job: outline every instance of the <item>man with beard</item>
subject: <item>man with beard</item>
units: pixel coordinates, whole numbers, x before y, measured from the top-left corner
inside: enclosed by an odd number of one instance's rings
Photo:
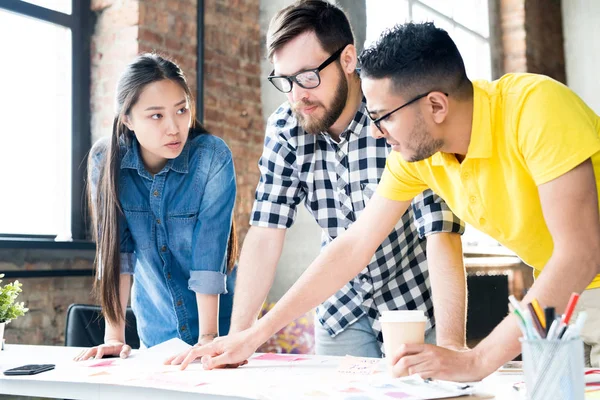
[[[390,148],[384,140],[376,140],[368,135],[368,118],[356,68],[357,58],[352,31],[344,11],[325,1],[299,1],[280,11],[272,20],[267,36],[268,55],[275,68],[267,79],[280,91],[286,93],[288,101],[279,107],[268,120],[263,153],[259,163],[261,173],[251,217],[251,227],[246,237],[240,257],[230,334],[253,326],[272,283],[287,229],[293,224],[297,207],[302,201],[322,229],[322,243],[325,247],[354,223],[373,194],[383,172]],[[378,318],[383,310],[422,309],[427,317],[426,342],[431,343],[436,343],[459,350],[465,346],[465,316],[466,300],[465,277],[460,236],[465,227],[442,200],[430,191],[418,195],[407,211],[372,250],[355,277],[349,277],[335,289],[341,289],[317,308],[315,325],[316,353],[328,355],[382,357],[382,336]],[[442,275],[448,277],[443,282],[436,278]]]

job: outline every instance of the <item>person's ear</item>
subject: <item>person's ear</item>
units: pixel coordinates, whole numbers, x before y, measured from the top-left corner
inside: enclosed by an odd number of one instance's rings
[[[428,107],[433,120],[436,124],[440,124],[444,122],[448,115],[449,109],[449,102],[448,97],[444,92],[435,91],[430,93],[427,97],[428,101]]]
[[[357,55],[356,46],[350,44],[345,47],[340,56],[340,63],[344,72],[347,74],[352,74],[355,72],[357,65]]]
[[[134,131],[134,127],[132,123],[131,119],[129,115],[124,115],[122,120],[124,125],[131,131],[133,132]]]

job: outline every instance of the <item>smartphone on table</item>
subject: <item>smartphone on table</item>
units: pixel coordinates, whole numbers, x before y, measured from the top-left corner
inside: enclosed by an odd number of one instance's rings
[[[4,375],[32,375],[51,370],[55,368],[55,364],[29,364],[18,367],[9,369],[4,371]]]

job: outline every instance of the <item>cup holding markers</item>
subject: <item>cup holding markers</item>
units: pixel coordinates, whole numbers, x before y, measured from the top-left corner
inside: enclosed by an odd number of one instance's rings
[[[523,365],[528,400],[535,400],[559,399],[564,400],[583,400],[585,391],[584,370],[584,351],[582,339],[577,338],[563,340],[529,339],[521,340]]]
[[[420,344],[424,343],[425,334],[426,318],[423,311],[419,310],[396,310],[392,311],[383,311],[382,315],[379,319],[381,326],[383,338],[384,349],[388,366],[391,367],[390,362],[392,356],[402,344]]]
[[[555,316],[555,309],[547,306],[543,311],[536,299],[523,308],[512,295],[509,299],[523,334],[521,339],[523,364],[527,394],[527,398],[531,400],[553,399],[570,400],[583,400],[585,391],[584,368],[584,349],[580,334],[587,317],[586,311],[580,312],[575,323],[568,325],[579,298],[578,293],[573,293],[566,308],[565,313],[561,316]]]

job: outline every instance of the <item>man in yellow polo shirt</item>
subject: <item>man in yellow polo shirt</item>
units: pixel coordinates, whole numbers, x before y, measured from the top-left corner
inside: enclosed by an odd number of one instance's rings
[[[444,199],[457,216],[495,238],[533,267],[539,276],[523,302],[533,298],[562,312],[572,292],[583,292],[579,308],[588,311],[588,321],[582,335],[590,362],[597,367],[600,361],[600,278],[600,225],[597,178],[600,174],[600,118],[565,86],[546,77],[528,74],[511,74],[495,82],[469,81],[461,56],[448,34],[430,23],[416,24],[411,23],[386,31],[375,46],[362,53],[362,86],[372,120],[371,133],[386,140],[394,147],[378,190],[355,223],[327,247],[273,309],[248,330],[231,335],[195,350],[194,358],[202,355],[205,368],[244,361],[263,342],[285,325],[331,295],[360,271],[406,210],[415,195],[430,187]],[[396,375],[419,373],[423,377],[469,381],[483,378],[520,353],[520,331],[515,317],[511,314],[485,339],[473,349],[406,344],[397,354],[388,354],[395,362]]]
[[[562,313],[572,292],[583,292],[579,309],[586,309],[589,318],[582,336],[586,344],[587,362],[597,367],[600,362],[600,276],[600,221],[598,211],[598,178],[600,174],[600,118],[567,87],[545,76],[529,74],[509,74],[494,82],[468,80],[460,54],[446,32],[428,23],[399,26],[383,35],[375,46],[365,51],[361,57],[363,86],[372,123],[371,132],[375,137],[385,137],[394,147],[378,189],[379,196],[403,204],[428,187],[444,199],[457,216],[512,250],[526,263],[533,267],[537,280],[523,301],[527,302],[536,297],[542,304],[554,306]],[[462,354],[431,346],[408,346],[395,356],[397,371],[467,380],[487,375],[520,352],[519,331],[514,316],[509,316],[475,349]]]

